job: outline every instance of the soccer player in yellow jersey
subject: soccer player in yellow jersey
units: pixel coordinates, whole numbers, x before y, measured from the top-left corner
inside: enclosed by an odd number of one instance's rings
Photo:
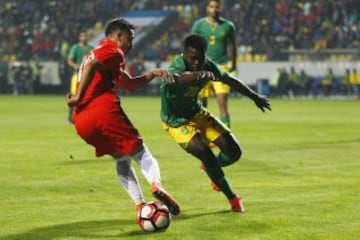
[[[233,191],[228,181],[222,168],[230,165],[239,160],[242,154],[242,150],[239,143],[232,132],[206,109],[202,105],[199,99],[199,91],[210,81],[220,81],[229,85],[236,91],[253,100],[256,106],[264,112],[272,109],[268,98],[257,93],[239,79],[223,70],[216,64],[205,56],[207,45],[207,40],[202,36],[197,34],[193,34],[185,38],[183,53],[175,58],[171,63],[168,70],[170,74],[174,74],[175,82],[162,81],[160,89],[161,97],[161,118],[163,127],[178,144],[186,151],[201,161],[201,165],[211,180],[211,184],[214,189],[223,193],[229,201],[232,211],[237,212],[244,212],[244,208],[240,196]],[[213,143],[219,148],[220,152],[216,155],[210,148],[208,143]]]
[[[207,7],[207,16],[196,21],[193,26],[191,32],[199,34],[205,37],[208,42],[208,48],[206,53],[207,57],[220,66],[229,73],[232,73],[236,71],[236,59],[237,53],[235,37],[235,25],[230,21],[221,17],[220,18],[221,8],[221,0],[208,0]],[[200,97],[205,107],[207,106],[207,98],[211,96],[215,93],[217,98],[220,112],[220,120],[230,128],[230,115],[228,109],[228,98],[230,91],[230,87],[222,82],[212,81],[204,87],[200,93]]]

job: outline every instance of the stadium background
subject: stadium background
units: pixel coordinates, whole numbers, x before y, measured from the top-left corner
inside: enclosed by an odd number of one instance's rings
[[[189,32],[193,21],[205,15],[206,1],[197,1],[143,0],[139,1],[121,0],[94,0],[90,1],[52,0],[12,0],[14,1],[0,1],[0,93],[25,94],[54,93],[62,94],[67,91],[71,72],[66,63],[66,59],[70,46],[76,42],[79,30],[86,29],[94,46],[101,37],[104,24],[109,18],[120,17],[127,18],[137,26],[137,32],[133,51],[128,57],[128,70],[134,74],[155,66],[165,67],[181,49],[181,41]],[[223,17],[231,19],[236,24],[238,53],[238,76],[253,87],[265,94],[288,96],[304,95],[319,96],[345,96],[353,97],[359,95],[360,75],[360,12],[359,1],[351,0],[314,1],[294,0],[251,1],[247,0],[224,0]],[[298,79],[300,87],[291,89],[279,89],[279,77],[285,71],[287,80]],[[158,84],[160,80],[155,80],[153,83],[133,94],[141,94],[154,95],[158,94]],[[311,83],[305,91],[300,75],[303,70],[311,79]],[[330,80],[329,68],[334,76]],[[14,81],[18,83],[15,90]]]

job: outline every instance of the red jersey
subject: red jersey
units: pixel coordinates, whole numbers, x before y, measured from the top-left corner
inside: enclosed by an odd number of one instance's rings
[[[113,42],[109,40],[103,40],[98,47],[91,51],[86,57],[80,67],[78,77],[79,81],[83,72],[84,68],[89,61],[96,58],[101,64],[101,68],[97,70],[86,91],[80,103],[75,107],[74,116],[74,124],[79,135],[89,144],[95,147],[97,156],[116,153],[129,154],[134,153],[142,144],[142,138],[121,107],[118,95],[119,89],[121,82],[124,77],[125,59],[123,51]]]
[[[75,109],[75,114],[79,113],[83,108],[89,104],[92,106],[99,104],[104,104],[104,101],[111,103],[115,102],[119,102],[118,94],[119,92],[120,83],[125,67],[125,57],[123,51],[112,41],[105,39],[100,42],[100,45],[90,52],[86,56],[80,67],[78,75],[78,85],[81,78],[82,73],[84,68],[89,61],[95,58],[101,62],[101,69],[97,70],[82,99]]]

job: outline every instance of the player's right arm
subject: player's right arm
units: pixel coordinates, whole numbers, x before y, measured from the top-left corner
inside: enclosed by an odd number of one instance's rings
[[[79,73],[79,84],[78,89],[76,95],[73,95],[73,96],[69,93],[68,92],[67,99],[67,104],[71,107],[73,107],[77,105],[81,101],[84,96],[86,91],[92,80],[94,76],[96,71],[101,68],[101,63],[97,59],[93,57],[94,58],[90,58],[83,63]]]
[[[266,109],[271,110],[271,106],[268,98],[265,96],[259,94],[253,90],[244,82],[238,78],[226,72],[223,76],[221,80],[225,83],[229,85],[232,89],[244,95],[253,100],[255,104],[261,111],[265,112]]]
[[[151,70],[146,72],[142,75],[132,77],[130,74],[125,71],[124,72],[121,79],[122,86],[126,89],[130,91],[133,91],[139,89],[152,80],[156,77],[161,77],[167,82],[171,84],[171,83],[175,82],[174,77],[174,76],[168,73],[168,71],[161,69],[153,69]]]
[[[187,71],[180,74],[174,74],[175,83],[176,82],[180,84],[184,84],[194,82],[202,79],[213,80],[215,79],[214,75],[212,72],[208,71]]]

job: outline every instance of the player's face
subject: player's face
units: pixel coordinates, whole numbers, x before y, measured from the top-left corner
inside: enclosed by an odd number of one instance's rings
[[[215,1],[210,1],[207,6],[207,13],[209,17],[218,18],[219,18],[221,10],[221,6],[220,6],[219,2]]]
[[[119,37],[119,46],[123,51],[126,54],[131,50],[132,46],[132,42],[134,38],[134,31],[132,30],[129,32],[122,32]]]
[[[79,38],[79,42],[83,43],[87,42],[87,34],[85,32],[81,32],[83,33],[80,33]]]
[[[205,59],[205,55],[203,52],[191,47],[189,47],[185,49],[184,54],[184,58],[186,66],[187,69],[191,71],[199,71],[202,69]]]

